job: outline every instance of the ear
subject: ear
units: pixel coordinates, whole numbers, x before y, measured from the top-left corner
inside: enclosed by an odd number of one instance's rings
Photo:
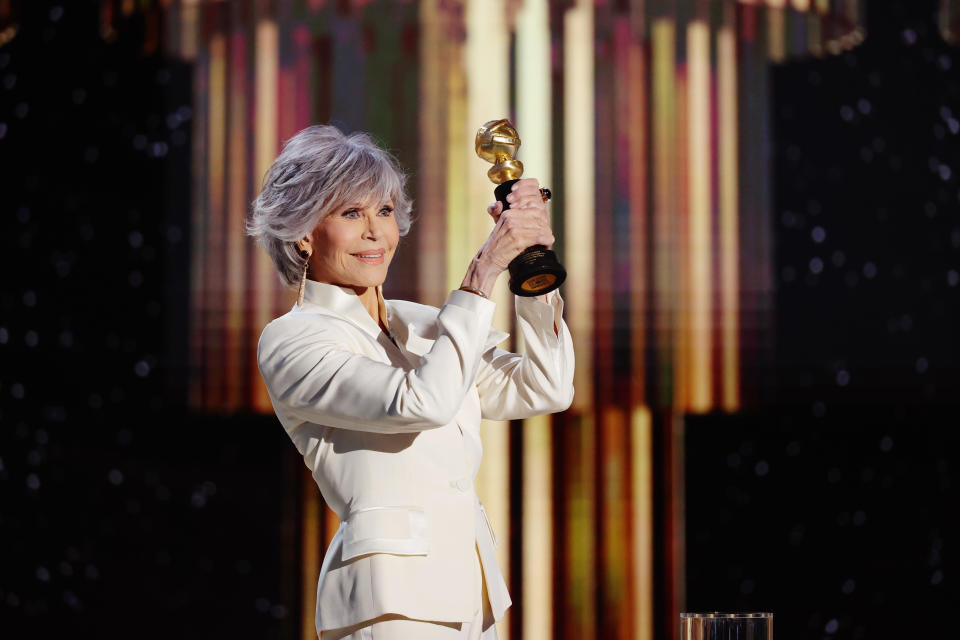
[[[309,257],[312,253],[313,248],[312,243],[312,238],[309,234],[300,239],[296,244],[297,250],[305,257]]]

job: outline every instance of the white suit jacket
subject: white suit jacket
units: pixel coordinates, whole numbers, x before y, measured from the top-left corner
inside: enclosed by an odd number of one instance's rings
[[[509,334],[490,328],[495,303],[469,292],[452,291],[442,309],[399,300],[385,301],[388,326],[396,344],[379,328],[351,289],[307,280],[304,303],[266,325],[258,343],[258,364],[277,416],[309,467],[326,502],[342,522],[325,554],[319,577],[316,618],[317,631],[347,626],[391,612],[422,620],[469,621],[480,607],[474,556],[478,549],[494,617],[500,619],[512,602],[495,556],[496,537],[473,487],[482,452],[479,431],[481,418],[515,419],[564,410],[573,398],[573,344],[562,318],[562,300],[557,292],[549,293],[549,304],[532,298],[516,297],[517,324],[527,346],[523,357],[495,347]]]

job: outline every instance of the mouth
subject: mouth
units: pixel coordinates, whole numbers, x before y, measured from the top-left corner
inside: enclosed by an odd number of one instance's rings
[[[350,255],[367,264],[376,265],[383,264],[385,253],[382,249],[377,251],[369,251],[357,253],[353,253]]]

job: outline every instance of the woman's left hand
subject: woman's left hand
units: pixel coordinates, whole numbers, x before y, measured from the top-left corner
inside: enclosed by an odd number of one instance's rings
[[[533,178],[521,179],[513,186],[513,191],[506,197],[510,205],[510,210],[523,209],[531,209],[531,215],[537,215],[546,227],[550,229],[550,214],[542,197],[538,180]],[[488,211],[496,225],[503,210],[501,202],[497,202],[488,206]],[[543,302],[547,303],[547,294],[535,297]],[[547,249],[552,249],[553,242],[546,245]],[[558,326],[554,325],[555,333],[559,332]]]
[[[550,229],[550,215],[546,205],[541,196],[539,182],[536,178],[519,179],[513,186],[506,199],[510,206],[510,211],[525,210],[524,215],[535,216],[537,220],[545,229]],[[498,202],[491,205],[486,208],[496,225],[503,210],[502,204]],[[548,249],[552,248],[552,242],[546,245]]]

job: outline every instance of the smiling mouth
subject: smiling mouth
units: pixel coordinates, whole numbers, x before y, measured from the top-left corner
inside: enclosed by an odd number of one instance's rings
[[[350,254],[361,261],[368,264],[381,264],[384,260],[384,251],[380,251],[376,252],[367,252]]]

